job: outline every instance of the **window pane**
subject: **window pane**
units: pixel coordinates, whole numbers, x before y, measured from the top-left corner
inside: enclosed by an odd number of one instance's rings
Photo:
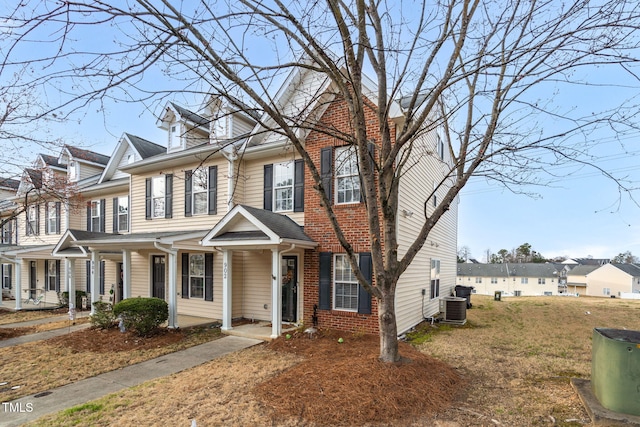
[[[203,298],[204,296],[204,279],[200,277],[191,277],[190,280],[190,297],[195,298]]]
[[[208,187],[208,170],[200,168],[195,171],[192,176],[193,181],[193,192],[207,191]]]
[[[155,177],[153,178],[152,187],[152,194],[154,198],[159,197],[157,198],[161,197],[164,198],[165,194],[165,177],[163,176],[158,176],[160,177]]]
[[[202,214],[208,212],[207,193],[194,193],[193,198],[193,210],[194,214]]]
[[[165,214],[165,203],[164,198],[153,199],[153,216],[156,217],[163,217]]]
[[[204,277],[204,255],[198,254],[200,255],[190,255],[190,265],[189,267],[191,276],[197,276]]]
[[[293,193],[291,188],[285,188],[283,189],[276,189],[276,193],[275,202],[276,203],[275,210],[280,211],[293,210]]]

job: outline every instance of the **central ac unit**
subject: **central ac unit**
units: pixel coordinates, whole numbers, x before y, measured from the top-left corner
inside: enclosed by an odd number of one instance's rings
[[[442,323],[453,323],[463,325],[466,323],[466,316],[467,302],[466,298],[458,297],[445,297],[440,300],[440,312],[442,316]]]

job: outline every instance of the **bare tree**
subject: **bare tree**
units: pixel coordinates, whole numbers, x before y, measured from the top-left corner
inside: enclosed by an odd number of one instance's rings
[[[465,246],[460,247],[457,252],[458,262],[464,262],[468,261],[471,256],[471,251],[469,247],[465,245]]]
[[[26,87],[68,89],[59,106],[68,111],[108,99],[143,101],[162,98],[172,91],[211,93],[224,99],[239,110],[262,113],[262,128],[285,136],[305,161],[336,237],[345,250],[360,284],[378,300],[381,361],[399,361],[394,300],[397,281],[423,246],[428,235],[472,176],[497,181],[516,192],[522,183],[544,183],[544,171],[561,164],[593,164],[591,148],[599,142],[589,138],[596,129],[617,138],[636,129],[637,106],[633,100],[621,98],[611,105],[586,110],[577,105],[555,104],[559,92],[579,87],[583,91],[619,86],[621,76],[636,79],[639,5],[635,0],[603,0],[596,4],[582,0],[554,1],[443,0],[434,2],[352,1],[293,2],[289,1],[186,2],[131,0],[114,7],[110,1],[21,2],[1,21],[7,26],[0,72],[27,64],[43,71],[22,84]],[[357,149],[369,224],[369,232],[375,283],[369,286],[358,266],[354,250],[325,193],[320,169],[305,150],[303,137],[309,129],[323,132]],[[399,183],[410,164],[407,155],[423,133],[442,128],[443,143],[454,162],[442,165],[446,175],[434,191],[441,192],[436,208],[424,214],[421,231],[401,258],[398,254],[397,216]],[[325,76],[332,83],[324,94],[309,94],[308,103],[339,98],[347,104],[349,132],[318,126],[308,110],[289,112],[274,102],[274,85],[294,66]],[[86,32],[108,31],[113,44],[74,45]],[[592,84],[583,70],[608,69],[611,81],[601,75]],[[372,112],[377,117],[378,129],[372,136],[366,127],[366,115]],[[404,119],[398,124],[390,119],[399,99]],[[376,159],[369,159],[367,143],[375,139]],[[373,77],[375,92],[368,94],[365,73]],[[629,191],[628,183],[618,179],[621,194]],[[33,40],[47,40],[36,49],[29,49]],[[599,169],[607,178],[617,178],[605,170]]]

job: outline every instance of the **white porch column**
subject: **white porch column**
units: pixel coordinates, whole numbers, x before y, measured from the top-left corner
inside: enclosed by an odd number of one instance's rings
[[[16,284],[15,289],[15,310],[22,310],[22,290],[21,281],[22,259],[15,259],[14,267],[15,271]]]
[[[281,317],[282,308],[281,310],[282,299],[281,280],[280,257],[279,249],[272,249],[272,301],[271,305],[272,315],[272,331],[271,338],[278,338],[282,332],[281,323]]]
[[[65,259],[67,280],[67,290],[69,298],[69,303],[74,305],[74,307],[77,311],[76,302],[75,275],[75,259],[71,258]]]
[[[123,265],[123,290],[122,299],[131,298],[131,251],[129,250],[123,249],[122,253]]]
[[[99,274],[100,274],[99,261],[99,251],[91,251],[91,261],[90,266],[91,270],[90,275],[90,284],[91,300],[90,315],[95,315],[95,310],[94,303],[98,301],[99,297],[98,293],[99,291],[98,287],[100,279]]]
[[[177,251],[168,251],[168,271],[169,275],[168,292],[168,304],[169,308],[168,327],[172,329],[178,328],[177,315],[177,284],[176,286],[177,278]]]
[[[222,266],[223,270],[222,297],[222,330],[232,330],[232,259],[233,251],[224,248],[223,253],[223,262]]]

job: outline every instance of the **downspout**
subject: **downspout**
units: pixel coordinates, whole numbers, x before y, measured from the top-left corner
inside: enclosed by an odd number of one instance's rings
[[[154,247],[159,250],[169,255],[169,282],[168,303],[169,309],[168,328],[173,329],[178,328],[177,317],[177,300],[176,296],[177,286],[176,282],[177,280],[177,257],[178,251],[161,246],[158,241],[154,241]]]
[[[227,179],[228,189],[227,212],[229,212],[234,206],[235,177],[235,162],[238,157],[234,147],[233,152],[229,153],[222,151],[223,156],[227,159],[228,163],[228,175]]]

